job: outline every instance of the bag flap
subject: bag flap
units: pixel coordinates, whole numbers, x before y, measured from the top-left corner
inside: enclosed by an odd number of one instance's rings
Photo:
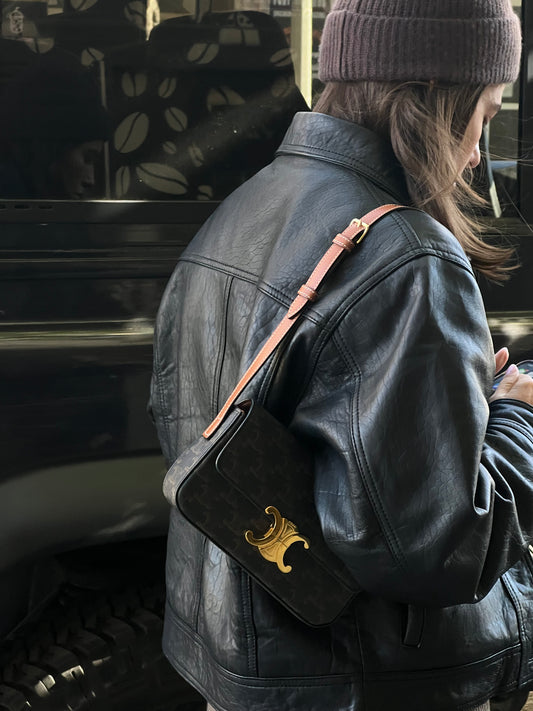
[[[264,510],[266,505],[277,505],[268,499],[274,497],[277,502],[286,503],[290,506],[296,495],[297,511],[306,503],[313,508],[313,463],[310,455],[287,428],[261,407],[253,403],[241,425],[220,452],[216,461],[216,467],[220,474],[254,501]],[[294,511],[287,511],[287,515],[292,515]]]
[[[178,489],[184,480],[195,467],[204,459],[209,455],[214,445],[218,443],[223,439],[228,436],[228,431],[232,429],[236,421],[243,418],[246,414],[242,409],[234,408],[230,413],[214,435],[210,439],[206,439],[202,436],[192,445],[185,450],[175,461],[166,474],[163,483],[163,492],[166,499],[172,506],[176,506],[176,498]]]
[[[310,539],[311,545],[306,554],[316,558],[318,562],[348,588],[355,592],[359,587],[340,559],[335,556],[324,540],[314,500],[314,478],[312,457],[288,429],[260,406],[252,404],[243,422],[223,447],[216,460],[216,469],[228,483],[228,488],[233,487],[254,504],[258,512],[271,524],[270,517],[265,516],[265,507],[272,506],[297,526],[299,533]]]

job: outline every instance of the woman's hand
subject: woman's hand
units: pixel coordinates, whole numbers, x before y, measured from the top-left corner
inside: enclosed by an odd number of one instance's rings
[[[533,380],[529,375],[521,374],[516,365],[512,364],[507,370],[505,375],[498,386],[493,395],[489,398],[489,402],[499,399],[509,398],[522,401],[533,406]],[[507,348],[502,348],[495,354],[496,372],[502,369],[508,361],[509,355]]]

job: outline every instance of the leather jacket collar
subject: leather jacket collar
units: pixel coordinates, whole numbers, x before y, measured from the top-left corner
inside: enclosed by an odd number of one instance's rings
[[[396,202],[406,204],[410,202],[403,172],[390,144],[375,133],[354,123],[323,114],[312,112],[299,112],[295,117],[276,155],[301,155],[315,158],[344,167],[365,177],[382,189],[391,194]]]

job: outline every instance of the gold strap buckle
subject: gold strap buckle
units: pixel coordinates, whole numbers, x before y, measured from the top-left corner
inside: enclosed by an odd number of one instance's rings
[[[363,228],[364,230],[363,232],[356,241],[355,244],[358,244],[363,240],[367,233],[369,229],[370,225],[364,222],[360,219],[356,218],[351,221],[350,226],[355,225],[359,228]]]

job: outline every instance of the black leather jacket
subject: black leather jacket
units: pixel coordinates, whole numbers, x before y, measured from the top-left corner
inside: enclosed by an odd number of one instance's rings
[[[289,344],[269,363],[244,393],[260,401],[312,447],[316,460],[315,500],[327,543],[349,568],[363,591],[340,619],[328,628],[314,629],[297,621],[172,509],[168,557],[168,603],[164,641],[165,652],[176,668],[222,711],[381,711],[386,708],[414,711],[463,709],[533,681],[533,564],[527,547],[533,532],[533,408],[512,399],[487,405],[494,373],[494,353],[479,290],[467,258],[452,234],[423,212],[408,209],[385,217],[327,281],[321,299],[310,307]],[[404,179],[389,146],[364,128],[320,114],[298,113],[273,163],[239,189],[223,203],[185,251],[166,290],[158,317],[151,405],[164,453],[170,464],[208,425],[336,233],[380,203],[407,202]]]

